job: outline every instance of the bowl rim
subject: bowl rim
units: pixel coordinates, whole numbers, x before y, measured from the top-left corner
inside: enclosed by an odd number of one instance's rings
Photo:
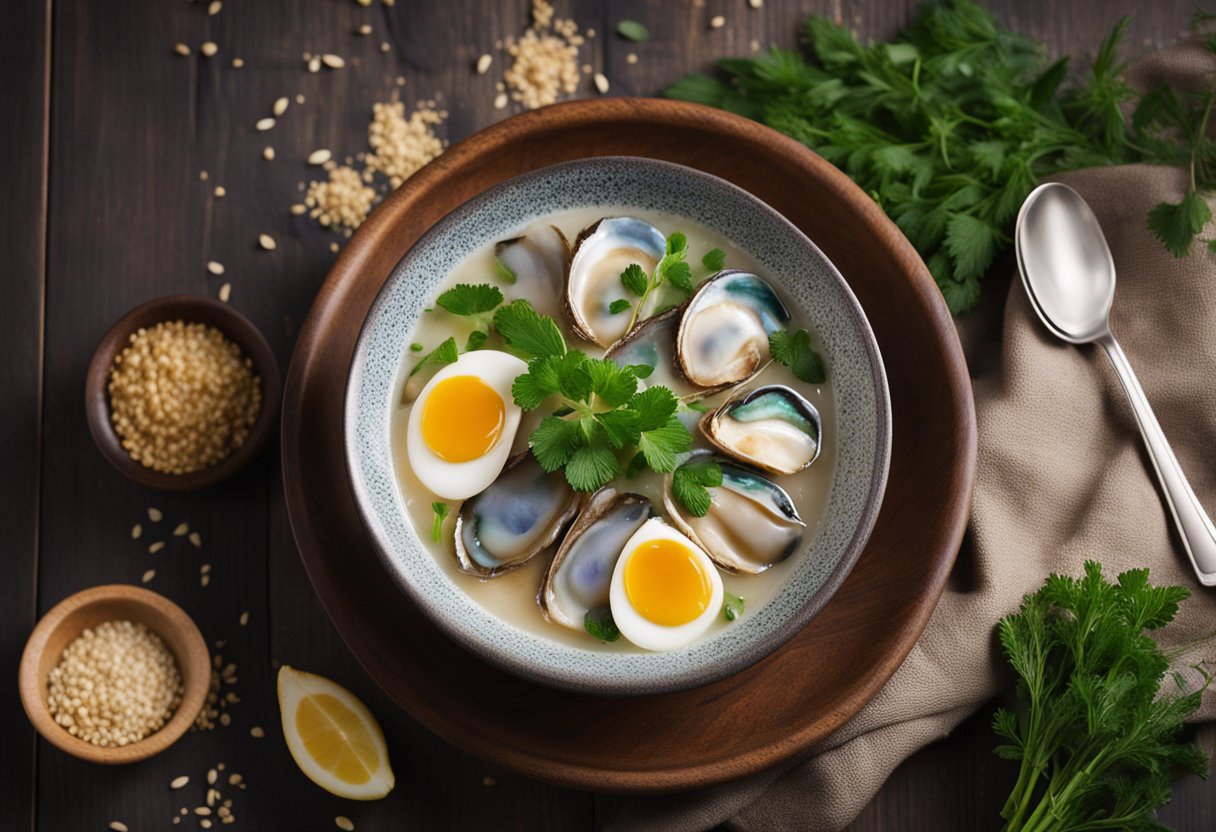
[[[631,156],[598,156],[549,165],[502,181],[457,206],[428,229],[393,267],[361,323],[346,376],[343,404],[343,447],[348,483],[360,516],[373,541],[376,553],[399,589],[453,640],[495,666],[527,679],[565,690],[620,695],[645,695],[701,687],[739,672],[773,653],[795,635],[824,607],[859,559],[879,514],[888,476],[892,441],[890,394],[878,343],[858,301],[836,266],[809,237],[768,204],[737,185],[712,174],[674,162]],[[850,328],[857,333],[869,364],[875,397],[875,442],[869,487],[853,534],[832,571],[800,607],[762,638],[697,668],[608,682],[575,671],[533,663],[482,640],[444,614],[445,608],[417,588],[395,561],[391,546],[378,524],[358,462],[357,400],[371,324],[387,302],[390,288],[398,282],[401,269],[419,249],[510,188],[572,169],[621,163],[663,169],[731,192],[795,236],[799,246],[814,251],[841,293]]]
[[[177,603],[158,593],[132,584],[104,584],[84,589],[61,600],[40,618],[28,637],[19,662],[18,683],[22,706],[31,724],[44,739],[68,754],[94,763],[121,764],[137,762],[158,754],[180,739],[194,723],[205,702],[210,683],[211,661],[206,642],[194,620]],[[127,746],[115,747],[97,746],[72,735],[53,720],[45,700],[47,681],[38,670],[50,638],[72,613],[84,608],[109,602],[124,602],[145,610],[153,610],[168,620],[170,626],[187,647],[185,657],[175,651],[164,633],[139,620],[159,636],[176,661],[183,683],[182,700],[168,722],[158,730]]]
[[[272,350],[259,329],[247,318],[228,304],[205,296],[179,294],[158,297],[145,302],[125,313],[106,330],[95,349],[86,373],[84,395],[87,424],[96,446],[111,465],[129,479],[141,485],[164,491],[181,492],[202,489],[219,483],[242,469],[260,452],[279,423],[282,377]],[[111,424],[108,379],[114,359],[128,343],[129,336],[141,328],[176,320],[204,324],[220,330],[224,336],[238,345],[261,381],[262,401],[258,416],[241,446],[217,463],[199,470],[183,474],[170,474],[147,468],[133,459],[123,447]],[[203,317],[192,320],[191,314],[200,312]]]

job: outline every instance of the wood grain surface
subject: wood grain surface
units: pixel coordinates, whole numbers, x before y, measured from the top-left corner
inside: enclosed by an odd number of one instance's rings
[[[248,790],[232,790],[239,829],[332,829],[335,814],[349,815],[360,829],[592,830],[605,820],[604,803],[591,794],[566,790],[495,769],[434,736],[390,703],[345,648],[309,585],[287,527],[278,459],[270,450],[224,486],[198,494],[167,496],[126,483],[91,445],[82,405],[84,370],[102,332],[126,311],[153,297],[183,291],[214,296],[225,279],[232,283],[232,305],[258,324],[285,368],[301,321],[334,258],[329,243],[342,240],[286,212],[311,172],[301,160],[316,147],[350,155],[363,149],[371,104],[399,94],[408,103],[440,95],[450,115],[443,132],[456,141],[504,116],[492,106],[499,61],[488,77],[472,72],[477,56],[526,25],[526,1],[408,0],[362,7],[352,0],[225,0],[221,13],[208,17],[206,2],[43,2],[10,4],[0,36],[5,126],[0,131],[0,161],[10,193],[0,234],[6,265],[0,309],[0,376],[8,387],[0,403],[0,547],[8,566],[0,592],[0,654],[10,682],[0,689],[0,743],[5,759],[0,796],[6,829],[97,830],[118,819],[134,830],[167,828],[177,808],[201,802],[205,771],[220,762],[246,775]],[[16,696],[16,662],[37,615],[80,588],[117,581],[137,582],[149,567],[158,572],[149,586],[177,601],[198,623],[208,641],[238,667],[231,725],[189,735],[161,756],[132,766],[100,769],[35,741]],[[792,47],[806,14],[822,13],[852,25],[865,37],[890,37],[913,13],[909,0],[768,0],[756,11],[741,0],[705,0],[704,5],[660,0],[556,0],[559,12],[599,31],[582,51],[586,62],[612,79],[612,94],[652,95],[683,72],[707,68],[718,57],[748,53],[752,40]],[[252,726],[275,727],[274,670],[283,661],[333,677],[358,693],[381,720],[393,750],[398,786],[387,800],[358,806],[321,792],[299,773],[279,741],[251,737]],[[905,762],[854,825],[854,830],[998,829],[996,811],[1012,781],[1009,768],[995,759],[983,709],[950,737]],[[1175,40],[1191,15],[1192,0],[994,0],[989,5],[1008,23],[1047,42],[1050,53],[1088,54],[1121,15],[1135,12],[1128,43],[1135,53]],[[1216,827],[1216,788],[1193,778],[1179,783],[1161,819],[1183,831]],[[622,17],[646,22],[652,40],[637,46],[606,35]],[[253,130],[278,96],[305,95],[268,134]],[[308,74],[300,58],[305,51],[342,53],[346,69]],[[216,58],[177,57],[172,45],[207,41],[220,45]],[[203,535],[201,551],[171,533],[183,520]],[[276,252],[259,251],[255,239],[265,231],[279,240]],[[181,773],[192,776],[190,788],[170,793],[167,782]],[[209,276],[204,264],[213,258],[227,265],[225,278]],[[213,564],[210,587],[199,586],[203,563]],[[148,505],[165,512],[160,524],[148,521]],[[370,38],[352,34],[364,22],[375,28]],[[707,20],[719,13],[727,25],[711,31]],[[268,143],[278,151],[273,163],[260,155]],[[155,556],[146,550],[157,539],[169,544]]]

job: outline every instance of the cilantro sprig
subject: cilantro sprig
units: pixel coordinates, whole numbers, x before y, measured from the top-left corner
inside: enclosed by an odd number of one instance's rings
[[[627,291],[640,298],[633,304],[633,311],[626,332],[631,331],[638,320],[639,314],[652,294],[664,286],[671,286],[684,296],[691,294],[693,288],[691,268],[687,261],[687,236],[682,232],[676,231],[667,237],[664,256],[659,260],[651,274],[647,276],[641,266],[635,263],[629,265],[621,275],[621,283]]]
[[[723,478],[721,466],[711,460],[687,462],[675,470],[672,480],[672,494],[689,513],[697,517],[704,517],[712,504],[712,498],[707,488],[722,486]]]
[[[794,375],[803,382],[810,384],[822,384],[826,379],[826,371],[821,357],[811,346],[809,333],[804,328],[793,332],[778,330],[772,333],[769,338],[771,355],[776,362],[790,368]]]
[[[543,469],[550,472],[562,469],[571,487],[578,491],[595,491],[622,472],[621,458],[640,457],[648,468],[662,474],[674,470],[678,455],[691,449],[692,437],[676,415],[678,400],[667,387],[657,386],[638,391],[638,379],[649,372],[633,365],[621,366],[609,359],[595,359],[580,351],[568,348],[555,320],[536,312],[527,301],[518,300],[499,308],[494,315],[494,326],[510,348],[528,359],[528,371],[514,379],[511,393],[516,404],[529,411],[548,405],[553,408],[528,438],[532,452]]]

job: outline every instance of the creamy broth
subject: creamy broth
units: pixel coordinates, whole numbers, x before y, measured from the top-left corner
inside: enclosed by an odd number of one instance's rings
[[[453,532],[459,505],[452,503],[442,542],[436,543],[430,537],[433,515],[430,503],[438,499],[421,484],[411,468],[406,449],[406,432],[412,404],[402,403],[392,422],[392,447],[400,494],[418,537],[455,584],[496,617],[525,631],[578,647],[608,651],[641,651],[623,638],[609,644],[545,619],[536,601],[538,589],[557,545],[541,552],[524,565],[489,580],[461,572],[456,559]],[[729,623],[720,614],[703,638],[708,638],[723,629],[742,625],[782,588],[787,575],[803,557],[814,556],[813,541],[826,504],[836,460],[837,412],[828,366],[829,383],[813,386],[797,380],[787,368],[773,363],[745,385],[748,389],[765,384],[783,384],[796,390],[818,409],[822,422],[820,457],[807,469],[789,476],[766,475],[787,491],[808,529],[796,554],[755,576],[721,573],[725,591],[745,598],[746,606],[741,618]],[[751,256],[728,240],[688,220],[632,208],[597,207],[558,213],[535,221],[557,226],[573,244],[580,230],[606,216],[631,216],[647,221],[667,235],[679,230],[687,235],[690,264],[694,264],[694,277],[705,277],[699,258],[715,247],[726,252],[726,268],[742,269],[769,278]],[[421,357],[451,335],[462,345],[473,327],[467,320],[437,308],[423,315],[410,340],[424,346],[417,354],[404,345],[396,398],[401,403],[407,374]],[[512,286],[496,280],[492,241],[459,263],[436,288],[434,297],[458,283],[488,283],[500,287],[507,302],[525,296],[522,279]],[[663,476],[648,471],[634,478],[617,477],[610,486],[650,497],[657,516],[666,517],[663,501]],[[806,327],[816,350],[823,352],[813,326],[787,298],[776,280],[770,280],[791,313],[790,328]],[[562,314],[555,315],[569,346],[597,357],[604,353],[601,348],[575,336]],[[526,450],[528,435],[544,414],[544,409],[523,414],[513,450]],[[729,389],[701,400],[711,411],[731,396]],[[692,430],[695,448],[711,447],[695,426]],[[493,337],[486,348],[502,348]]]

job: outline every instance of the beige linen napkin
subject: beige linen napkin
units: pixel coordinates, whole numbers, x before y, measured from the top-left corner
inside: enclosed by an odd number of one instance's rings
[[[1084,559],[1099,559],[1109,578],[1128,568],[1149,567],[1151,582],[1188,585],[1193,593],[1173,623],[1157,635],[1163,645],[1181,645],[1216,632],[1216,589],[1199,586],[1174,531],[1125,396],[1106,356],[1096,347],[1072,347],[1050,336],[1029,305],[1019,279],[1010,280],[1005,294],[996,278],[988,278],[988,304],[959,323],[973,378],[979,433],[978,469],[968,534],[950,582],[922,637],[892,679],[858,715],[801,761],[714,789],[664,797],[608,801],[606,832],[703,830],[725,821],[738,830],[838,830],[848,825],[873,797],[892,770],[916,750],[947,735],[961,721],[1011,685],[1012,677],[994,645],[994,625],[1053,571],[1079,575]],[[1160,200],[1180,200],[1186,181],[1182,170],[1136,165],[1080,171],[1059,178],[1078,190],[1094,209],[1110,244],[1118,276],[1112,324],[1198,497],[1209,512],[1216,512],[1216,257],[1203,249],[1180,261],[1167,253],[1146,228],[1146,211]],[[1210,53],[1185,46],[1153,55],[1135,67],[1138,79],[1153,85],[1168,77],[1176,84],[1209,68]],[[1216,639],[1182,653],[1178,667],[1216,658]],[[1196,721],[1216,720],[1216,690],[1208,691]],[[1215,726],[1209,725],[1200,740],[1212,751]]]

